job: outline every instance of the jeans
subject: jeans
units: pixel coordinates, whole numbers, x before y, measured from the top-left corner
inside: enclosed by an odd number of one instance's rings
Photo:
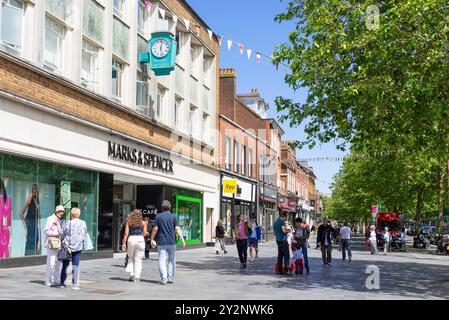
[[[79,285],[79,266],[81,254],[81,251],[75,251],[77,252],[72,252],[72,281],[73,287],[78,287]],[[64,285],[65,281],[67,278],[67,269],[70,263],[70,260],[64,260],[63,262],[62,260],[61,280],[61,284]]]
[[[342,239],[341,245],[342,247],[342,259],[345,260],[346,256],[346,249],[348,252],[348,257],[351,258],[352,258],[352,255],[350,243],[350,239]]]
[[[278,246],[278,257],[277,261],[278,269],[278,273],[283,273],[283,270],[282,266],[285,265],[285,273],[288,273],[288,270],[290,258],[289,246],[287,241],[276,241]]]
[[[331,244],[329,245],[321,245],[322,257],[323,263],[326,264],[331,263],[332,257],[332,246]]]
[[[307,247],[308,249],[308,244],[309,243],[306,242],[298,244],[298,245],[302,250],[303,258],[306,271],[308,272],[310,271],[309,266],[308,258],[308,254]]]
[[[218,253],[220,247],[223,252],[227,251],[226,250],[225,245],[225,239],[223,238],[216,238],[215,247],[215,249]]]
[[[47,248],[47,258],[46,263],[47,279],[46,283],[51,285],[55,285],[59,283],[60,270],[61,264],[59,260],[58,262],[57,255],[59,249],[53,249]]]
[[[159,245],[158,248],[159,270],[161,281],[165,283],[169,280],[173,280],[175,274],[176,268],[176,258],[175,260],[176,245]],[[167,270],[167,259],[168,261],[168,273]]]
[[[238,239],[237,242],[237,247],[239,258],[241,263],[246,263],[247,261],[247,256],[248,244],[246,239],[244,240]]]
[[[141,273],[142,269],[142,260],[144,256],[145,245],[145,241],[143,236],[139,236],[129,236],[128,241],[127,249],[128,263],[126,269],[127,272],[130,272],[130,276],[134,276],[136,278],[140,278]]]

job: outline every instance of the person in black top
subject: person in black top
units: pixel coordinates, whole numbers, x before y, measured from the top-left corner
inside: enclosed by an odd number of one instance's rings
[[[226,254],[227,252],[225,246],[225,239],[224,237],[225,233],[222,220],[218,220],[216,228],[215,235],[216,240],[215,245],[216,254],[219,254],[219,248]]]
[[[332,252],[332,240],[336,238],[336,232],[334,228],[333,228],[329,219],[326,219],[323,224],[319,226],[318,231],[317,239],[317,243],[319,243],[322,253],[323,266],[331,266]]]

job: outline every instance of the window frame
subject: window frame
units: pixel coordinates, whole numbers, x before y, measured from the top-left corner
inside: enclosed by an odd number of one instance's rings
[[[122,83],[125,64],[114,57],[112,57],[112,69],[116,70],[118,75],[117,78],[117,89],[118,95],[114,95],[112,91],[112,84],[111,87],[111,97],[115,99],[121,101],[122,97],[123,99],[122,92]],[[112,77],[111,75],[111,79],[113,79]]]
[[[231,142],[231,138],[227,136],[225,136],[225,169],[230,170],[231,170],[231,153],[232,147]]]
[[[1,1],[0,14],[0,43],[2,44],[9,49],[11,49],[17,52],[17,53],[21,53],[23,48],[24,28],[24,16],[26,8],[26,2],[22,0],[15,0],[21,3],[21,8],[19,8],[11,4],[11,0],[0,0]],[[21,26],[20,35],[20,44],[18,45],[5,41],[2,37],[2,26],[1,24],[3,20],[2,18],[3,14],[3,6],[7,6],[21,11],[21,15],[20,16],[21,20],[20,22]]]
[[[238,173],[239,172],[238,169],[239,150],[239,144],[235,139],[234,141],[234,172]]]
[[[44,43],[43,50],[44,48],[43,60],[43,64],[45,69],[55,72],[60,73],[62,70],[62,65],[63,59],[62,59],[64,51],[64,39],[67,31],[66,26],[55,19],[51,16],[45,13],[44,31],[44,35],[43,39]],[[56,35],[58,43],[57,44],[58,50],[57,55],[59,59],[59,65],[57,65],[47,59],[45,53],[47,48],[46,46],[47,42],[46,36],[47,38],[47,32],[50,32]],[[63,31],[62,35],[57,31],[47,26],[47,20],[56,25],[60,26]]]
[[[83,37],[82,42],[81,58],[80,79],[81,84],[86,88],[96,91],[97,87],[98,81],[96,81],[98,77],[98,68],[99,64],[98,62],[99,56],[99,52],[100,48],[84,38]],[[90,63],[91,73],[93,70],[93,79],[83,79],[82,75],[83,71],[83,59],[85,53],[89,54],[91,59]],[[96,51],[91,51],[86,48],[85,44],[92,47],[96,49]],[[92,64],[92,59],[94,60]]]
[[[246,147],[243,143],[242,145],[241,152],[241,174],[244,175],[246,174],[246,167],[245,169],[246,163]]]

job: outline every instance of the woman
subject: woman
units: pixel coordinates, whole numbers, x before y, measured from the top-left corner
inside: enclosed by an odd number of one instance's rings
[[[122,245],[122,250],[127,251],[128,259],[128,263],[125,271],[130,272],[129,282],[140,283],[140,277],[142,269],[142,260],[144,256],[145,245],[145,241],[144,237],[147,237],[149,235],[147,229],[147,223],[143,219],[142,212],[136,209],[128,215],[128,220],[125,227],[125,232]]]
[[[24,227],[26,242],[25,251],[25,255],[38,255],[41,253],[40,244],[40,210],[39,193],[37,185],[33,183],[32,188],[32,194],[28,197],[24,206],[20,212],[19,215]],[[26,209],[27,213],[25,214]]]
[[[225,233],[222,220],[220,218],[217,223],[216,230],[215,235],[216,233],[216,239],[215,246],[216,254],[219,254],[219,249],[221,246],[221,249],[224,253],[225,255],[227,252],[225,246],[225,239],[224,237]]]
[[[72,208],[71,213],[71,219],[69,222],[65,223],[62,229],[63,245],[67,247],[70,251],[72,256],[72,290],[79,290],[79,266],[81,254],[84,247],[89,251],[92,247],[86,225],[85,221],[79,219],[81,212],[79,208]],[[70,260],[62,260],[62,266],[60,287],[65,289],[65,281],[67,278],[67,269],[70,263]]]
[[[62,233],[61,224],[61,218],[65,212],[65,208],[61,205],[58,205],[55,210],[54,214],[47,218],[45,228],[46,241],[45,242],[45,248],[47,248],[47,258],[46,262],[47,276],[46,286],[50,287],[55,285],[60,282],[56,280],[60,274],[60,263],[57,258],[57,255],[60,248],[60,237]]]
[[[388,250],[389,252],[390,245],[392,238],[392,237],[388,230],[389,230],[388,227],[385,227],[384,232],[382,235],[382,239],[384,248],[384,255],[387,255]]]
[[[370,245],[371,253],[372,254],[378,253],[377,244],[377,237],[374,224],[371,227],[370,225],[369,237],[369,241]]]
[[[245,221],[243,216],[238,214],[237,219],[240,222],[235,226],[234,233],[234,241],[236,241],[237,248],[239,257],[241,264],[240,268],[243,269],[247,268],[246,267],[248,242],[247,244],[248,231],[252,227]]]

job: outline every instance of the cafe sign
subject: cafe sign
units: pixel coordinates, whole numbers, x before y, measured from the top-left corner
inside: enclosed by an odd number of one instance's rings
[[[165,173],[173,173],[173,161],[169,159],[140,150],[136,148],[121,144],[109,141],[108,144],[108,157],[115,159],[119,159],[126,162],[139,165],[145,168],[157,170],[161,171]]]

